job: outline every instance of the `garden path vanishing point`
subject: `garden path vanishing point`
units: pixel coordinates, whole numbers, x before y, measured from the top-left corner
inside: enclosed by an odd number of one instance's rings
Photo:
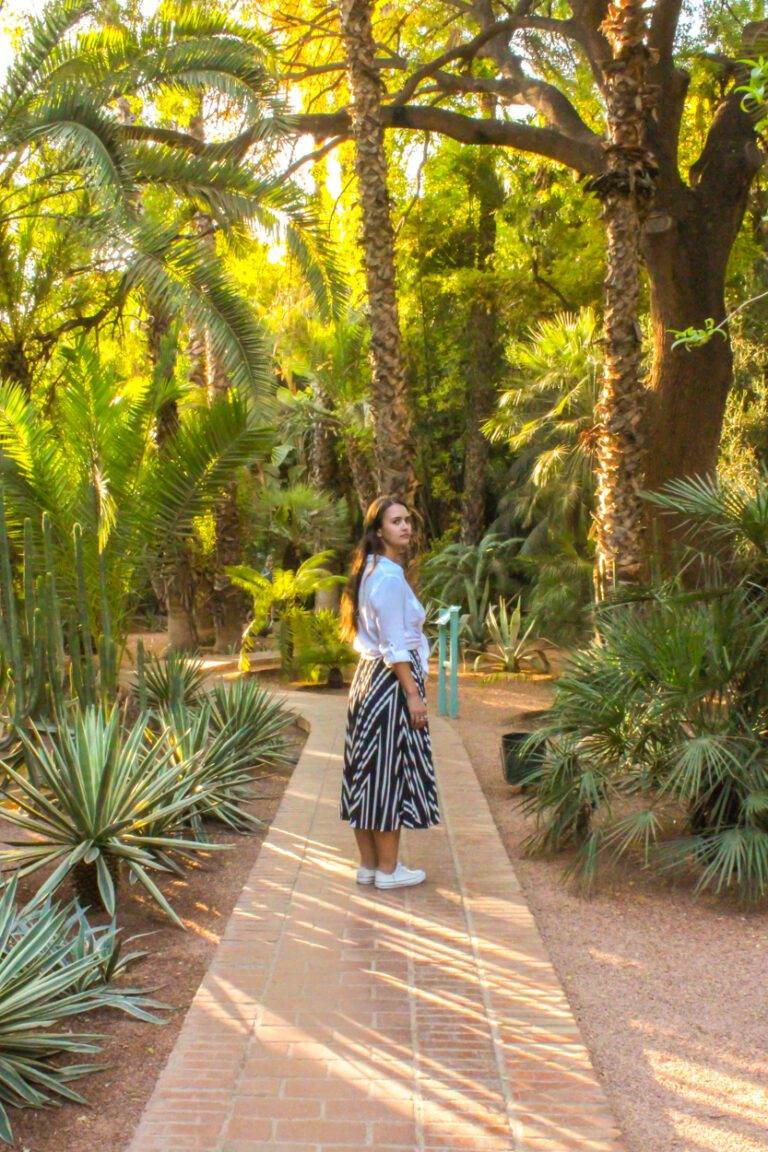
[[[403,834],[404,861],[427,868],[427,884],[385,893],[355,884],[352,834],[337,816],[346,702],[343,696],[295,692],[286,699],[311,725],[307,743],[258,858],[129,1147],[130,1152],[296,1152],[370,1148],[390,1152],[621,1152],[621,1138],[555,970],[550,962],[456,728],[447,720],[432,718],[431,726],[444,823],[430,831]]]

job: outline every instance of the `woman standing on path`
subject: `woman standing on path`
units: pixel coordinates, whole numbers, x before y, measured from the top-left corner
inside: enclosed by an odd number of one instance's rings
[[[422,630],[426,613],[406,580],[404,568],[412,537],[412,516],[406,505],[394,498],[380,497],[369,506],[364,520],[364,536],[353,561],[343,607],[343,630],[361,656],[350,688],[340,814],[353,828],[361,860],[356,881],[385,889],[421,884],[427,874],[421,869],[410,869],[397,860],[401,828],[424,829],[439,823],[439,810],[428,725],[424,681],[430,647]]]

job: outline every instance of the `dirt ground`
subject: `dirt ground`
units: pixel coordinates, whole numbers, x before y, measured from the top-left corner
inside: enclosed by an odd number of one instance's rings
[[[768,909],[746,910],[713,898],[694,898],[689,888],[628,868],[607,878],[589,900],[577,894],[561,881],[562,862],[524,858],[520,846],[531,825],[519,808],[517,791],[503,781],[500,754],[501,733],[531,727],[536,721],[526,714],[546,706],[551,685],[518,681],[487,683],[468,675],[461,678],[458,727],[511,860],[530,903],[625,1136],[627,1152],[765,1152],[768,1147]]]
[[[14,1133],[13,1152],[117,1152],[126,1147],[178,1035],[184,1016],[206,970],[233,907],[256,860],[304,742],[306,734],[297,727],[289,730],[290,756],[285,768],[259,777],[255,791],[259,797],[250,810],[266,823],[251,834],[238,836],[221,832],[214,824],[207,828],[214,840],[235,845],[232,850],[215,854],[202,866],[189,870],[184,880],[172,877],[159,883],[188,930],[184,931],[173,925],[152,901],[143,897],[137,886],[124,885],[117,917],[125,938],[148,931],[154,934],[136,944],[150,953],[130,970],[125,980],[135,986],[156,986],[155,996],[172,1007],[163,1026],[147,1024],[109,1010],[70,1020],[70,1030],[104,1034],[101,1062],[106,1068],[73,1084],[93,1105],[89,1107],[66,1103],[60,1108],[45,1110],[9,1110]],[[20,885],[20,900],[30,897],[39,883],[39,877],[27,877]],[[0,820],[0,840],[19,832]],[[61,899],[71,894],[61,887]]]

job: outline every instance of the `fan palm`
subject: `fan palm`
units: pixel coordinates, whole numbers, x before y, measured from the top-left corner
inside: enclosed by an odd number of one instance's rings
[[[552,524],[585,533],[590,520],[594,486],[593,476],[595,444],[594,409],[598,398],[600,362],[599,323],[594,311],[588,307],[576,314],[562,313],[533,327],[526,342],[517,342],[508,350],[513,370],[513,383],[500,395],[498,411],[483,429],[493,442],[505,441],[515,454],[514,475],[522,485],[515,495],[515,511],[527,524],[545,515]]]
[[[272,98],[267,66],[271,47],[257,27],[244,25],[222,9],[200,4],[162,5],[156,16],[133,27],[103,17],[94,0],[54,0],[41,15],[28,20],[26,32],[0,90],[0,296],[5,306],[0,332],[6,371],[25,384],[36,361],[43,360],[60,334],[79,325],[92,326],[99,314],[52,319],[32,331],[24,308],[41,308],[54,281],[45,273],[36,276],[31,292],[16,292],[21,265],[13,247],[34,245],[36,235],[55,250],[42,261],[46,268],[61,245],[74,243],[114,273],[115,284],[104,309],[116,307],[130,288],[140,285],[170,312],[181,312],[209,334],[211,347],[232,380],[267,394],[271,386],[264,340],[250,308],[230,286],[216,252],[189,224],[198,210],[204,210],[215,228],[244,229],[250,221],[269,232],[286,228],[286,239],[322,306],[331,310],[341,284],[328,248],[295,189],[271,176],[266,161],[240,162],[256,146],[266,152],[283,137],[287,119]],[[160,127],[155,108],[167,93],[198,95],[208,92],[227,97],[230,124],[244,111],[251,124],[245,133],[205,145],[187,131]],[[93,267],[87,260],[73,260],[73,281]],[[141,109],[141,116],[119,117],[124,105]]]

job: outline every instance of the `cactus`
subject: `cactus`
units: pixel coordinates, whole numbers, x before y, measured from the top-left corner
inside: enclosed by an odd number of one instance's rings
[[[136,688],[138,696],[139,707],[142,714],[147,712],[148,708],[148,696],[146,678],[146,665],[144,644],[140,637],[137,642],[136,653]]]
[[[101,605],[98,642],[99,670],[97,679],[92,633],[88,609],[81,527],[76,525],[73,534],[73,563],[76,582],[76,603],[68,604],[66,638],[56,580],[56,560],[51,519],[47,513],[42,516],[42,558],[36,542],[32,524],[28,518],[23,525],[20,590],[14,582],[12,553],[7,527],[3,492],[0,486],[0,699],[9,738],[31,719],[61,716],[65,703],[65,687],[84,704],[100,700],[109,705],[117,692],[117,650],[112,630],[103,557],[98,558]]]

